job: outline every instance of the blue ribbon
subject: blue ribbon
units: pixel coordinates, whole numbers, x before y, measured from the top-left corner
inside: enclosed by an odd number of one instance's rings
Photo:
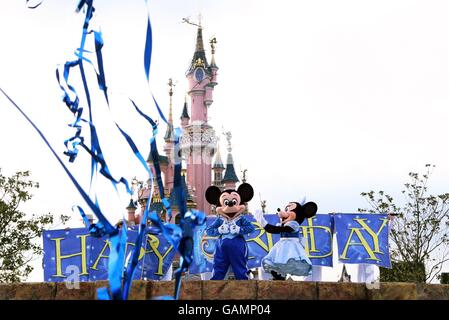
[[[123,300],[127,300],[130,289],[133,279],[135,271],[138,261],[146,228],[148,216],[149,202],[148,201],[142,218],[140,222],[138,235],[135,244],[132,255],[132,258],[127,267],[124,278],[123,293]]]
[[[199,211],[187,211],[187,204],[185,191],[182,185],[181,170],[182,172],[182,163],[179,159],[175,159],[174,172],[174,185],[173,189],[180,216],[180,226],[172,224],[163,223],[157,214],[153,213],[150,218],[154,225],[160,228],[165,238],[177,249],[180,254],[180,267],[175,272],[175,291],[173,297],[167,296],[159,297],[158,299],[168,300],[171,299],[179,299],[180,290],[182,282],[182,274],[188,270],[193,260],[194,245],[193,232],[194,227],[205,223],[206,217],[204,213]],[[181,129],[175,128],[175,156],[179,155],[176,151],[179,147],[179,141],[181,133]]]
[[[180,290],[182,282],[182,273],[186,272],[193,260],[194,245],[193,234],[193,228],[198,225],[201,225],[205,223],[205,213],[198,211],[191,211],[187,212],[186,194],[181,182],[181,176],[182,162],[178,158],[174,167],[174,192],[179,209],[180,221],[180,226],[182,230],[182,238],[178,250],[181,256],[180,259],[180,267],[175,272],[175,288],[174,299],[179,299]],[[175,128],[175,155],[178,155],[179,143],[181,132],[180,128]]]
[[[63,153],[69,157],[69,162],[74,162],[78,154],[78,150],[80,146],[88,152],[91,157],[91,171],[90,186],[92,186],[93,177],[98,171],[109,180],[117,192],[117,184],[124,184],[128,193],[133,194],[126,179],[122,177],[118,179],[113,178],[102,152],[93,119],[90,93],[87,83],[83,62],[89,63],[94,69],[97,75],[98,86],[103,92],[109,108],[109,103],[102,54],[103,41],[101,32],[95,31],[88,31],[89,23],[95,10],[93,6],[93,0],[80,0],[76,9],[77,13],[86,6],[85,16],[80,46],[75,52],[77,59],[73,61],[67,61],[64,65],[62,77],[58,68],[55,72],[60,87],[64,94],[63,101],[76,118],[69,126],[75,128],[75,134],[63,142],[67,150]],[[125,261],[126,239],[126,223],[123,227],[121,232],[110,224],[104,216],[99,207],[96,194],[94,203],[69,171],[42,133],[18,106],[4,91],[0,89],[4,94],[36,130],[62,166],[86,202],[98,219],[98,223],[89,225],[89,230],[92,236],[100,237],[108,234],[111,244],[111,250],[109,262],[109,270],[110,294],[105,287],[98,290],[98,296],[102,299],[127,299],[133,276],[137,264],[147,219],[152,193],[147,203],[132,256],[124,275],[123,268]],[[186,196],[180,182],[181,163],[175,165],[175,193],[181,213],[181,229],[178,225],[166,224],[154,213],[150,214],[150,218],[153,222],[162,232],[167,239],[181,254],[182,267],[177,272],[177,283],[174,297],[178,299],[181,273],[188,269],[191,261],[192,238],[191,233],[192,226],[199,222],[201,214],[197,215],[193,214],[186,215]],[[153,135],[150,141],[151,145],[151,153],[155,170],[157,183],[163,204],[171,218],[172,214],[170,204],[165,196],[156,142],[157,126],[155,122],[141,111],[135,103],[131,100],[138,113],[151,123],[153,130]],[[89,120],[82,118],[83,112],[77,90],[68,82],[71,69],[75,67],[79,68],[88,107]],[[149,11],[144,56],[144,68],[148,83],[149,82],[152,48],[152,32]],[[116,126],[129,145],[135,155],[153,179],[152,173],[131,137],[115,122]],[[95,50],[98,68],[98,73],[90,60],[83,55],[92,52],[85,50],[86,37],[93,32],[95,40]],[[82,123],[88,124],[90,131],[90,148],[85,144],[82,129]],[[164,122],[168,123],[153,94],[153,100],[160,116]],[[89,222],[81,207],[76,206],[87,226]],[[29,8],[33,9],[38,7],[41,3]]]
[[[156,123],[147,115],[143,112],[141,110],[131,98],[130,100],[138,113],[151,124],[153,131],[153,135],[150,141],[151,149],[150,153],[153,160],[153,166],[155,170],[156,178],[158,187],[162,202],[168,214],[170,220],[172,216],[172,210],[169,202],[166,198],[163,184],[161,171],[159,159],[159,155],[156,142],[156,136],[158,132],[158,128]]]
[[[100,209],[90,198],[71,173],[69,169],[65,165],[55,151],[42,132],[14,101],[0,88],[0,90],[6,97],[16,108],[32,126],[37,132],[47,146],[63,168],[66,173],[80,194],[89,207],[94,213],[98,219],[103,225],[105,234],[114,234],[118,232],[108,221],[102,213]]]

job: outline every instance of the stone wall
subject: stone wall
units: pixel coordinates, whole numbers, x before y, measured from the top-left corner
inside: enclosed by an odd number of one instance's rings
[[[380,283],[377,288],[372,288],[364,284],[354,283],[314,282],[279,281],[234,281],[183,281],[180,299],[186,300],[225,300],[230,299],[269,300],[449,300],[449,285],[402,283]],[[107,285],[106,281],[80,283],[80,289],[68,289],[65,283],[28,283],[0,284],[0,300],[21,300],[25,299],[56,300],[96,300],[96,289]],[[134,300],[147,300],[166,295],[174,295],[174,281],[134,281],[129,299]]]

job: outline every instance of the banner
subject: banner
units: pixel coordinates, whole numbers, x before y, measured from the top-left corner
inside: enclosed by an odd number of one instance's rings
[[[333,235],[334,225],[332,216],[327,214],[318,214],[312,218],[306,220],[301,225],[301,233],[303,237],[303,244],[306,252],[313,265],[332,267],[333,265]]]
[[[386,214],[336,214],[334,217],[336,227],[339,261],[342,263],[357,264],[374,264],[382,267],[391,268],[391,264],[389,255],[388,236],[388,218]]]
[[[205,230],[218,218],[214,217],[207,217],[206,223],[202,226],[196,227],[194,231],[195,239],[194,260],[190,267],[189,272],[192,274],[207,272],[212,272],[214,255],[216,242],[218,237],[208,237]],[[252,215],[245,216],[255,227],[255,231],[245,237],[248,247],[248,254],[249,258],[248,263],[248,268],[253,268],[260,267],[261,260],[279,239],[279,235],[272,234],[268,233],[257,223]],[[279,222],[278,215],[264,215],[267,222],[271,224],[275,224]]]
[[[94,281],[107,279],[107,267],[110,248],[110,244],[107,237],[101,238],[92,238],[86,228],[77,228],[75,229],[44,231],[43,236],[43,242],[44,256],[43,260],[44,276],[44,281],[49,281],[56,282],[63,281],[70,276],[79,276],[79,281]],[[176,252],[172,246],[166,241],[164,237],[156,234],[153,228],[149,227],[146,231],[144,239],[146,239],[141,249],[138,264],[134,275],[134,279],[160,280],[164,276],[171,264]],[[135,242],[138,232],[138,228],[134,227],[127,231],[127,254],[130,253]]]
[[[343,263],[358,264],[373,264],[384,267],[391,268],[388,243],[388,215],[370,214],[318,214],[312,218],[307,219],[301,224],[300,232],[303,238],[302,243],[313,265],[333,267],[333,233],[336,229],[339,261]],[[79,281],[94,281],[107,279],[107,268],[110,245],[107,238],[92,238],[86,228],[77,229],[44,231],[44,281],[64,281],[70,274],[79,273]],[[149,227],[146,231],[144,244],[141,249],[139,260],[134,279],[160,280],[165,274],[172,262],[176,252],[163,236],[156,234],[155,227]],[[205,272],[212,272],[215,247],[217,237],[210,237],[206,235],[206,229],[215,221],[216,217],[208,217],[205,224],[194,228],[194,258],[189,270],[192,275]],[[255,220],[251,214],[245,217],[255,225],[255,231],[245,237],[249,252],[248,268],[255,268],[260,267],[262,259],[280,238],[279,234],[271,234],[266,232]],[[132,250],[137,234],[137,226],[128,231],[127,254]],[[264,215],[268,223],[275,225],[280,222],[278,216],[274,214]]]
[[[302,242],[306,251],[313,265],[326,266],[332,267],[332,253],[333,255],[332,243],[333,223],[332,216],[325,214],[320,214],[303,222],[300,231],[304,238]],[[212,271],[213,263],[213,257],[215,249],[215,245],[217,237],[211,237],[207,236],[205,230],[215,221],[216,217],[208,217],[206,224],[195,229],[195,257],[194,261],[190,267],[190,273],[194,274],[199,273]],[[255,220],[252,215],[247,215],[246,218],[253,223],[256,228],[254,232],[244,237],[246,238],[249,253],[248,268],[254,268],[260,267],[262,258],[267,254],[276,242],[280,239],[280,235],[267,233]],[[280,222],[278,216],[274,214],[270,214],[264,216],[269,224],[275,225]]]

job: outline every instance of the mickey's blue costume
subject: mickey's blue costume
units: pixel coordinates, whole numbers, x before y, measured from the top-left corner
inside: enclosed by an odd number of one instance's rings
[[[211,280],[223,280],[225,277],[230,266],[232,267],[236,280],[248,280],[249,270],[247,266],[248,256],[248,249],[244,235],[253,232],[255,229],[251,222],[241,215],[246,207],[244,203],[252,199],[254,193],[250,184],[242,183],[237,190],[225,190],[222,192],[217,186],[212,186],[207,189],[205,195],[208,202],[216,206],[216,210],[218,215],[217,220],[206,230],[207,236],[219,237],[217,241],[214,257],[213,274]]]
[[[222,218],[218,218],[206,231],[208,236],[219,236],[219,239],[217,240],[216,249],[214,257],[213,274],[211,280],[220,280],[224,279],[229,268],[231,265],[235,276],[236,280],[247,280],[249,270],[247,266],[248,256],[248,250],[244,234],[248,234],[254,231],[255,227],[244,216],[240,216],[235,220],[229,223]],[[237,233],[231,233],[231,232],[220,234],[218,228],[224,224],[229,224],[232,226],[233,223],[240,228]]]

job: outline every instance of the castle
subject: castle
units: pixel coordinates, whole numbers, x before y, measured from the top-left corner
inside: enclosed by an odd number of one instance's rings
[[[182,131],[180,146],[183,164],[182,175],[182,184],[187,195],[187,209],[196,209],[204,212],[208,215],[214,213],[213,209],[207,202],[204,197],[205,190],[211,185],[215,185],[222,189],[235,188],[239,180],[236,174],[233,161],[230,132],[226,133],[228,143],[226,164],[223,164],[218,143],[218,138],[213,127],[208,124],[208,110],[213,102],[213,92],[217,82],[217,75],[218,67],[214,61],[216,38],[210,39],[211,57],[209,64],[204,47],[202,29],[201,24],[196,24],[197,30],[195,50],[191,62],[186,73],[188,84],[188,94],[190,98],[190,114],[187,99],[184,103],[180,120]],[[178,222],[177,207],[173,193],[174,159],[174,127],[172,107],[173,83],[170,78],[169,83],[169,110],[168,123],[164,137],[163,154],[159,150],[159,159],[164,185],[164,194],[169,201],[172,209],[172,221],[168,221],[159,190],[155,187],[150,206],[150,211],[156,211],[167,222]],[[128,215],[128,223],[132,225],[138,223],[149,198],[150,190],[148,181],[146,186],[140,187],[138,191],[138,201],[142,210],[141,214],[136,214],[136,204],[132,199],[127,207]],[[155,177],[153,161],[150,153],[147,162]]]

